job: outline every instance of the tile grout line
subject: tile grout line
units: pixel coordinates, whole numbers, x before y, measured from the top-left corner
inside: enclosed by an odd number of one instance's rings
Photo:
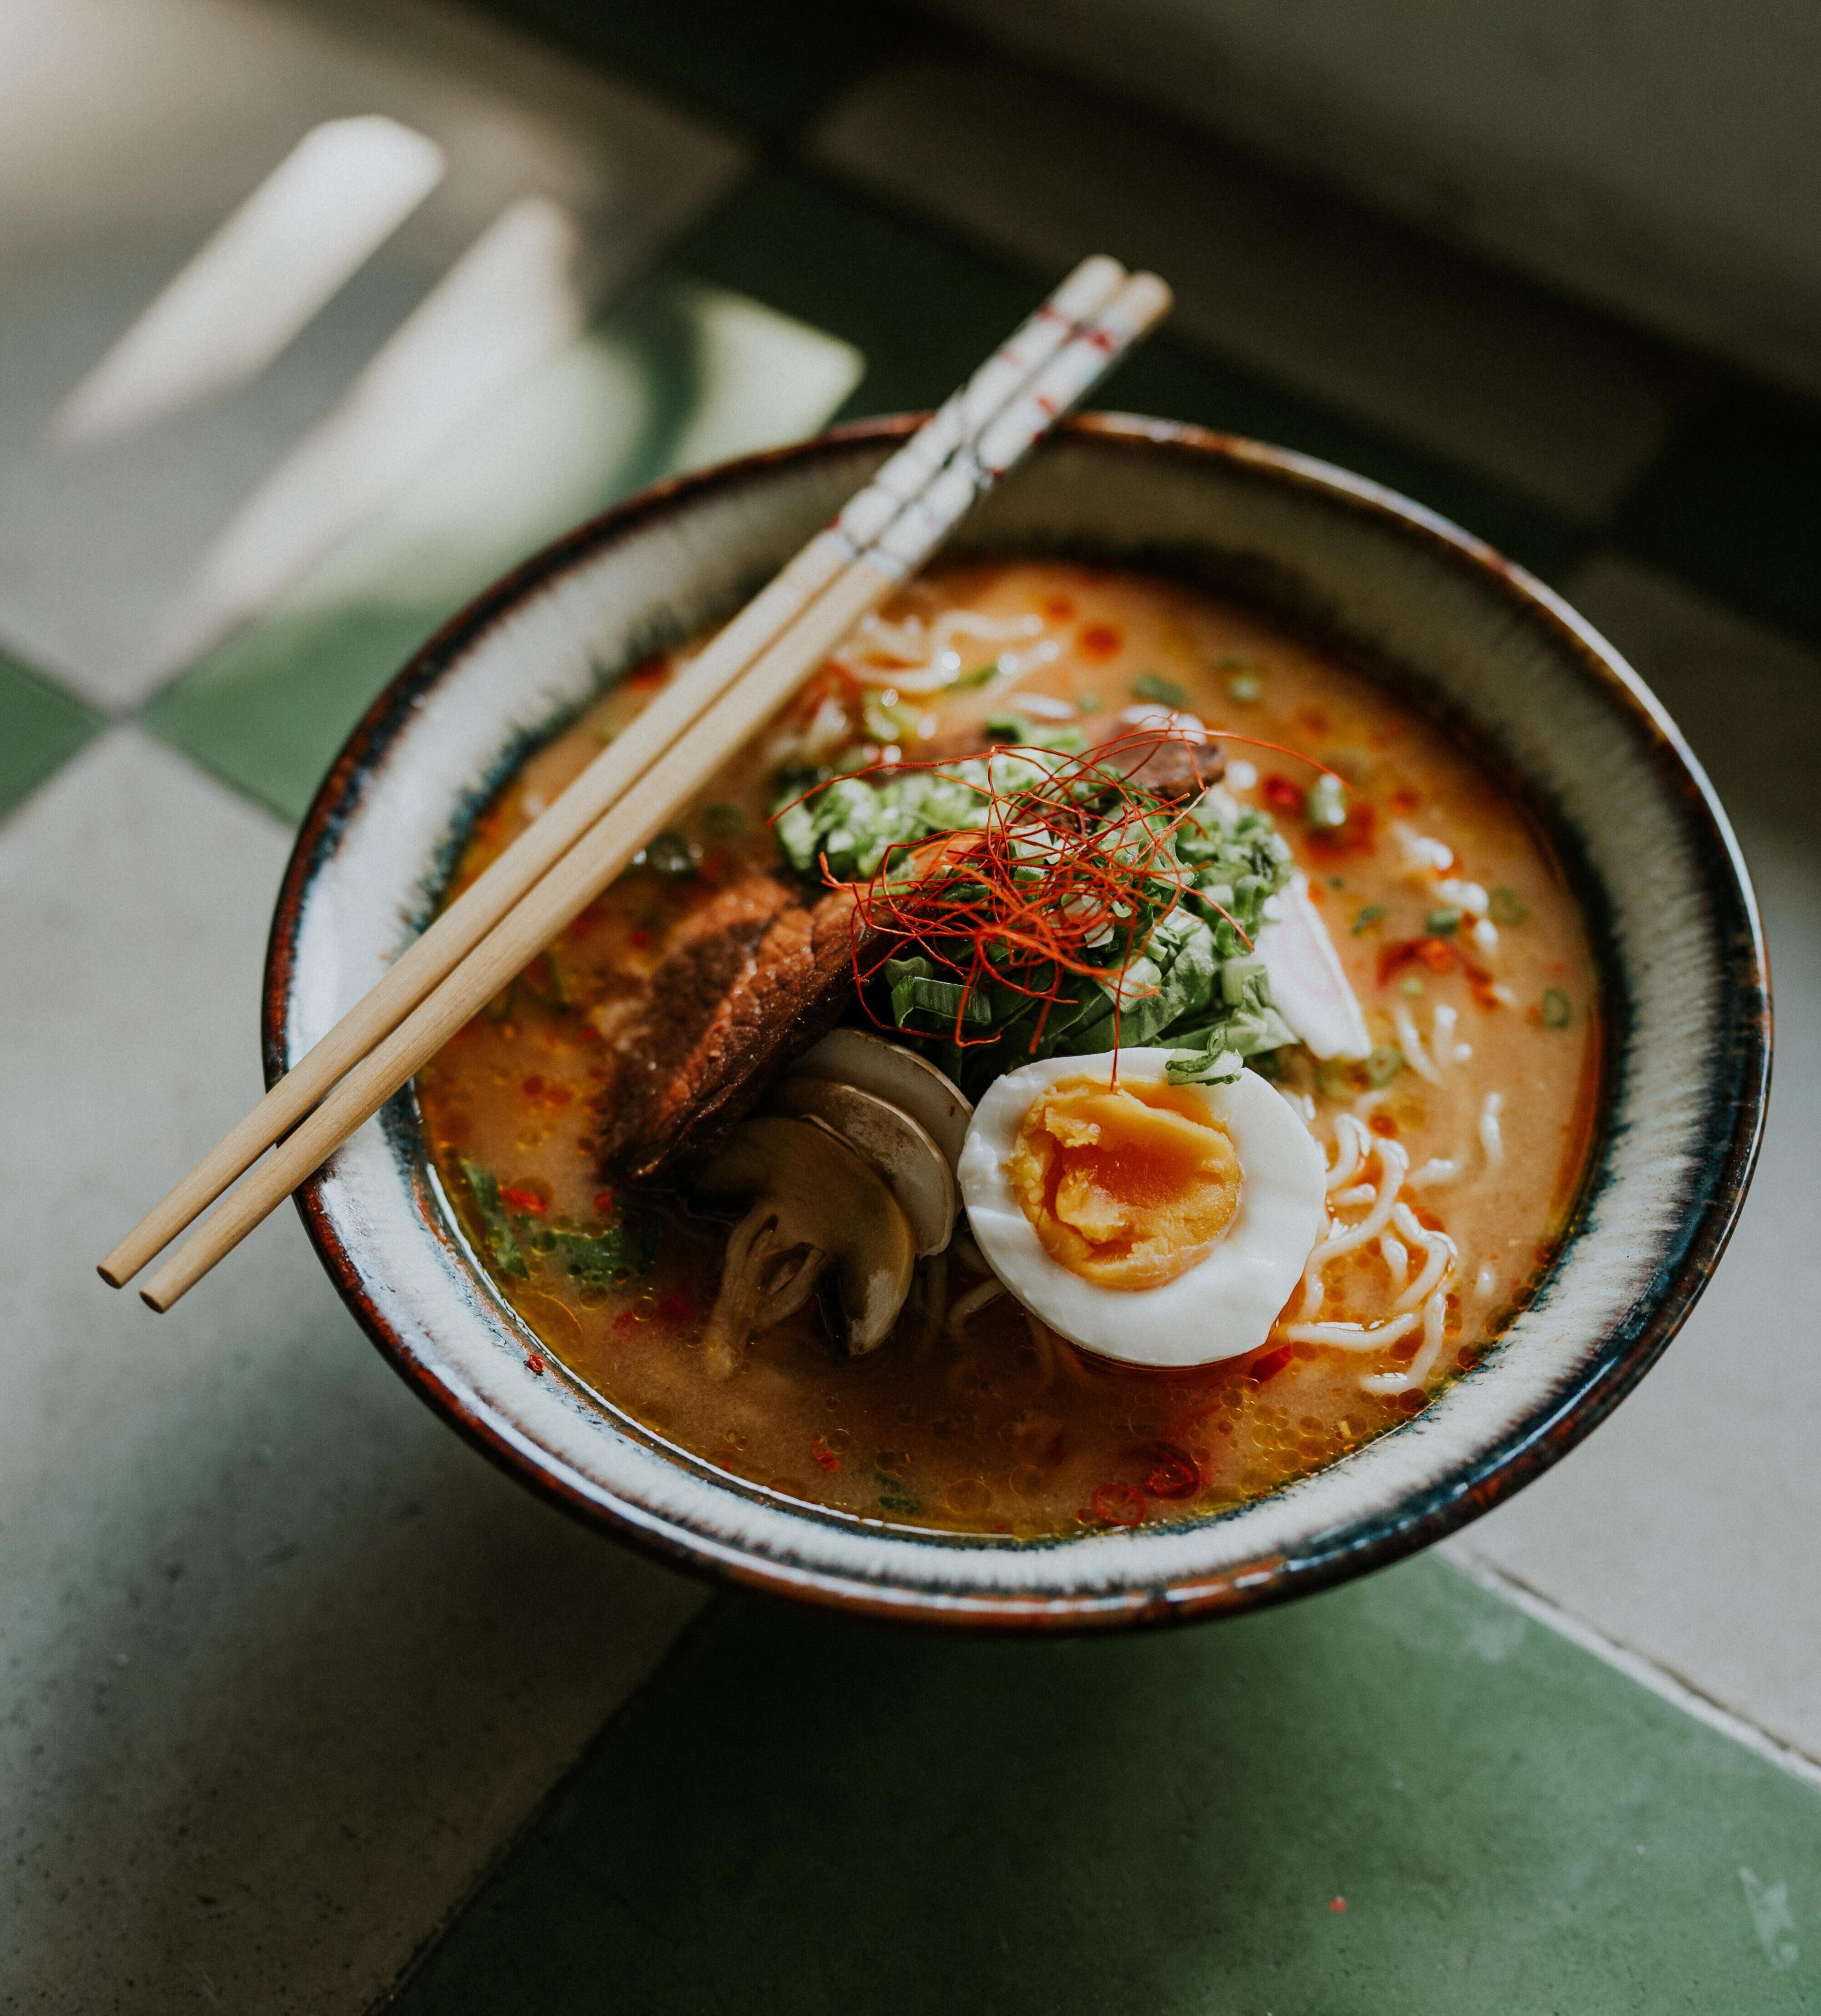
[[[1791,1777],[1821,1791],[1821,1759],[1763,1730],[1699,1688],[1682,1675],[1603,1633],[1536,1588],[1467,1548],[1458,1553],[1438,1550],[1438,1557],[1459,1574],[1699,1722],[1725,1735]]]
[[[624,1696],[527,1811],[470,1881],[423,1935],[387,1985],[367,2005],[362,2016],[386,2016],[520,1849],[534,1836],[583,1773],[623,1719],[657,1688],[673,1666],[736,1600],[736,1590],[710,1586],[704,1601],[677,1633],[646,1677]]]

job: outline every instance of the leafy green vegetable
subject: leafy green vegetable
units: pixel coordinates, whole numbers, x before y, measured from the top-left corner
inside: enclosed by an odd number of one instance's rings
[[[961,675],[954,682],[954,689],[977,689],[989,683],[998,674],[999,668],[995,661],[981,666]]]
[[[498,1182],[492,1172],[479,1164],[464,1157],[459,1164],[483,1225],[484,1240],[495,1265],[501,1273],[528,1279],[528,1271],[509,1217],[500,1197]]]
[[[1132,681],[1130,690],[1135,697],[1153,701],[1173,709],[1181,709],[1186,704],[1186,695],[1183,688],[1176,682],[1153,672],[1145,672]]]
[[[1431,936],[1444,936],[1456,933],[1461,922],[1463,913],[1456,907],[1441,907],[1430,910],[1426,920],[1426,929]]]
[[[988,715],[984,725],[987,735],[995,742],[1023,745],[1028,743],[1035,733],[1034,725],[1028,718],[1013,711]]]
[[[1359,935],[1372,925],[1380,921],[1386,915],[1385,906],[1377,904],[1367,904],[1356,913],[1351,928],[1351,935]]]
[[[941,977],[933,961],[921,954],[886,961],[883,970],[890,990],[893,1015],[898,1027],[915,1032],[943,1034],[952,1030],[959,1013],[965,1023],[982,1027],[990,1026],[994,1016],[984,990],[977,989],[966,995],[961,982]]]
[[[1510,887],[1501,885],[1490,892],[1488,913],[1493,922],[1502,926],[1515,926],[1526,921],[1530,915],[1529,909],[1521,902]]]
[[[652,1226],[632,1222],[622,1216],[600,1232],[585,1233],[560,1228],[554,1229],[551,1251],[580,1287],[605,1289],[621,1286],[633,1276],[647,1271],[653,1257]]]
[[[650,842],[646,850],[646,863],[658,873],[678,877],[694,875],[699,862],[699,849],[686,835],[673,830],[660,833]]]
[[[878,693],[868,692],[862,703],[862,719],[868,735],[880,744],[898,745],[912,738],[917,731],[918,717],[914,709],[901,703],[888,702]]]
[[[1157,1044],[1182,1052],[1170,1068],[1176,1082],[1218,1082],[1234,1075],[1238,1060],[1293,1044],[1297,1039],[1274,1006],[1256,944],[1270,901],[1290,878],[1292,854],[1266,813],[1241,808],[1217,787],[1183,815],[1157,810],[1155,831],[1168,833],[1181,875],[1161,873],[1135,881],[1129,913],[1087,958],[1094,970],[1056,972],[1050,995],[1000,980],[971,939],[931,939],[883,963],[884,1012],[905,1035],[939,1044],[941,1066],[976,1096],[1000,1073],[1033,1059]],[[1049,784],[1080,741],[1078,730],[1061,729],[1046,740],[928,770],[835,778],[780,812],[775,826],[788,857],[798,869],[857,881],[876,874],[888,853],[940,833],[980,829],[1017,794]],[[1091,819],[1109,784],[1090,765],[1070,765],[1067,785]],[[890,872],[915,872],[902,851]]]

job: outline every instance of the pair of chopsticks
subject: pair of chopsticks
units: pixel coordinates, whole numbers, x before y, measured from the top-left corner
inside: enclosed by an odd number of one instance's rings
[[[99,1265],[104,1280],[123,1287],[249,1170],[253,1172],[140,1291],[154,1311],[167,1311],[554,939],[797,689],[855,625],[929,558],[967,512],[1171,307],[1165,283],[1099,255],[1088,259],[773,580],[701,650],[530,826],[402,953],[383,977]]]

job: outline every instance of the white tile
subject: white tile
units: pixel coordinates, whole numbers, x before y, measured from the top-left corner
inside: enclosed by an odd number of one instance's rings
[[[494,1471],[406,1392],[344,1312],[287,1211],[164,1319],[98,1283],[94,1258],[257,1093],[257,991],[267,916],[288,844],[278,825],[131,730],[117,730],[66,769],[0,832],[1,1221],[9,1303],[0,1359],[0,1667],[8,1683],[0,1729],[0,1978],[20,2008],[360,2011],[370,2003],[700,1604],[699,1589],[585,1532]]]
[[[427,387],[426,409],[456,425],[479,401],[510,389],[494,382],[509,347],[516,376],[532,371],[729,185],[741,164],[736,147],[699,124],[466,13],[405,0],[308,6],[270,0],[13,0],[0,25],[0,635],[23,657],[69,676],[104,703],[135,700],[169,668],[168,603],[192,592],[221,535],[272,476],[356,394],[363,373],[452,269],[514,207],[531,200],[560,218],[572,247],[556,277],[574,298],[502,333],[485,318],[437,321],[433,385],[414,341],[412,383]],[[315,131],[354,114],[380,114],[441,151],[441,180],[347,280],[244,383],[210,378],[218,359],[161,358],[163,377],[205,393],[101,438],[73,439],[56,424],[67,401],[223,225]],[[434,452],[448,428],[415,427],[398,481]],[[333,524],[299,545],[301,567],[347,527]]]
[[[1468,1529],[1455,1545],[1488,1560],[1782,1741],[1821,1759],[1821,1469],[1815,1460],[1816,1424],[1821,1417],[1821,801],[1814,773],[1821,742],[1821,657],[1706,603],[1664,579],[1606,557],[1583,572],[1574,599],[1627,653],[1669,707],[1708,770],[1734,822],[1755,881],[1769,938],[1777,1017],[1774,1085],[1763,1154],[1741,1222],[1703,1301],[1658,1367],[1587,1443],[1508,1506]]]
[[[1178,291],[1177,326],[1274,378],[1344,408],[1577,517],[1607,509],[1660,446],[1680,406],[1680,388],[1651,352],[1599,323],[1391,224],[1272,175],[1147,109],[1094,98],[1067,85],[982,64],[931,63],[902,68],[861,84],[834,108],[815,139],[818,158],[899,198],[930,208],[1027,260],[1057,268],[1095,249],[1157,268]]]

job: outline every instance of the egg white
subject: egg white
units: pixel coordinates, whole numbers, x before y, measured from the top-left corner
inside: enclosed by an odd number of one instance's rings
[[[1013,1071],[995,1082],[981,1101],[968,1131],[957,1174],[973,1237],[996,1277],[1020,1301],[1071,1342],[1107,1358],[1160,1367],[1200,1365],[1240,1355],[1261,1346],[1297,1282],[1325,1221],[1325,1163],[1320,1149],[1292,1107],[1265,1079],[1247,1070],[1230,1084],[1189,1087],[1229,1132],[1241,1167],[1241,1193],[1235,1218],[1207,1257],[1171,1282],[1144,1291],[1105,1288],[1071,1272],[1047,1253],[1013,1191],[1007,1165],[1026,1113],[1038,1094],[1063,1078],[1110,1079],[1113,1059],[1110,1055],[1056,1057]],[[1126,1084],[1162,1082],[1171,1050],[1146,1047],[1118,1052],[1119,1081]]]

